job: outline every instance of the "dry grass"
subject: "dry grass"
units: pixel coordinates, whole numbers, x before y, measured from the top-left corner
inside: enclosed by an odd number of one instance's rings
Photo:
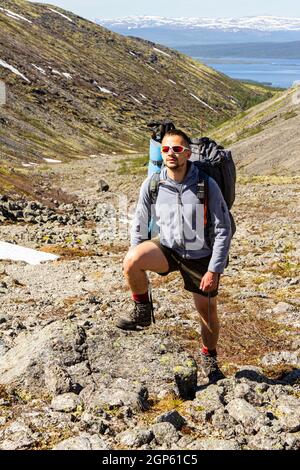
[[[265,375],[269,378],[275,380],[280,380],[287,374],[295,370],[295,367],[291,365],[285,364],[276,364],[278,365],[266,366],[262,368]]]
[[[239,365],[243,364],[260,365],[261,358],[266,354],[275,350],[280,350],[288,348],[289,341],[286,334],[289,328],[279,324],[263,319],[259,319],[253,315],[242,315],[234,319],[230,319],[223,316],[221,322],[221,330],[219,344],[219,351],[221,363],[234,364]]]
[[[184,409],[185,402],[171,393],[164,398],[158,401],[156,398],[150,398],[149,401],[150,405],[150,409],[141,413],[140,417],[143,424],[148,425],[152,424],[158,416],[169,411],[177,410],[180,414]]]
[[[99,253],[93,250],[89,250],[75,247],[73,248],[64,247],[56,245],[52,245],[45,247],[45,246],[38,248],[41,251],[53,254],[58,255],[61,257],[55,262],[58,262],[80,258],[87,257],[99,256]]]
[[[37,443],[32,446],[30,450],[39,450],[37,451],[46,450],[51,450],[54,446],[60,442],[75,436],[77,435],[73,430],[66,428],[62,430],[57,427],[50,425],[45,429],[35,428],[31,425],[33,431],[43,435],[43,438]]]
[[[45,312],[40,313],[39,315],[39,319],[41,319],[46,320],[44,319],[50,320],[48,319],[55,320],[63,320],[67,319],[70,312],[66,308],[60,307],[61,308],[54,309],[50,312],[45,313]]]
[[[85,298],[82,296],[78,296],[78,295],[76,296],[72,296],[65,298],[63,302],[64,302],[65,307],[69,307],[73,306],[76,302],[83,300]]]
[[[9,395],[4,386],[0,384],[0,399],[8,400],[9,399]]]
[[[129,247],[127,242],[123,244],[111,243],[102,243],[101,246],[101,250],[102,252],[106,251],[109,254],[122,254],[127,252]]]
[[[270,266],[265,267],[263,270],[264,273],[270,273],[276,276],[278,276],[282,278],[291,277],[295,277],[299,274],[300,267],[299,263],[292,262],[289,258],[285,256],[285,259],[282,261],[276,261],[272,262]]]
[[[234,373],[240,365],[245,364],[259,366],[263,369],[265,374],[271,378],[277,378],[289,371],[289,367],[286,365],[267,367],[262,367],[260,361],[265,354],[278,350],[289,349],[291,338],[287,333],[291,332],[292,328],[268,320],[257,318],[255,314],[233,314],[230,310],[230,316],[222,311],[220,336],[218,347],[220,364],[226,374],[230,375]],[[184,349],[194,356],[197,361],[202,343],[200,333],[200,321],[199,323],[199,330],[179,324],[166,327],[173,337]]]
[[[200,350],[200,342],[201,340],[200,333],[193,328],[189,327],[185,325],[177,324],[179,325],[174,326],[167,325],[166,330],[171,334],[173,339],[177,341],[184,349],[193,355],[197,356]],[[199,323],[199,332],[200,330],[200,321]]]

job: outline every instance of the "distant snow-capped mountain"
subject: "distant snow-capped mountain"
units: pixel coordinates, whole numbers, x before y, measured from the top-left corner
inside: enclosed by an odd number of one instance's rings
[[[109,19],[97,19],[96,22],[107,27],[124,27],[129,29],[152,28],[160,28],[169,27],[181,29],[219,29],[229,31],[247,30],[270,31],[300,31],[300,18],[268,16],[262,16],[235,18],[200,18],[194,17],[190,18],[186,17],[173,18],[154,16],[128,16],[128,17]]]
[[[159,42],[168,46],[173,46],[193,44],[240,43],[251,42],[278,42],[295,41],[300,40],[300,18],[268,16],[259,16],[235,18],[213,18],[183,17],[175,18],[155,16],[128,16],[128,17],[108,19],[95,19],[97,23],[105,27],[121,34],[135,36],[155,42]]]

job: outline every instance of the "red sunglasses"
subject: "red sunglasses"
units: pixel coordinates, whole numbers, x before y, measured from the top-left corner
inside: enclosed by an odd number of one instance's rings
[[[183,153],[186,150],[191,150],[188,148],[180,145],[176,145],[174,146],[162,146],[161,151],[163,153],[168,153],[171,148],[173,152],[177,154]]]

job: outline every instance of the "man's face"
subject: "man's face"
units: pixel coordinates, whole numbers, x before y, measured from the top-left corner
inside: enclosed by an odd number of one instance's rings
[[[162,146],[169,146],[170,148],[167,153],[163,152],[162,153],[163,160],[166,167],[170,169],[175,170],[181,168],[185,166],[187,161],[191,155],[191,150],[186,150],[182,153],[174,153],[171,147],[180,146],[187,147],[187,144],[184,139],[180,136],[175,135],[173,136],[165,136],[162,142]]]

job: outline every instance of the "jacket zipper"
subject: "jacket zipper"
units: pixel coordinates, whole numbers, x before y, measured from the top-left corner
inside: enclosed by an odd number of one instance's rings
[[[183,185],[179,191],[176,187],[176,189],[178,193],[178,220],[180,225],[179,228],[181,230],[179,230],[181,238],[181,246],[182,246],[184,251],[183,258],[187,257],[186,256],[186,251],[184,238],[183,225],[183,214],[182,205],[183,207],[182,200]]]
[[[174,192],[177,192],[178,196],[178,210],[180,205],[181,209],[183,205],[182,202],[182,197],[183,189],[184,189],[188,189],[191,186],[193,186],[193,184],[186,185],[186,187],[184,188],[182,184],[180,191],[176,187],[169,185],[171,184],[164,184],[164,186]],[[182,240],[181,245],[183,249],[183,258],[186,258],[186,249],[184,241],[184,234],[182,229],[183,225],[183,212],[182,210],[180,211],[179,209],[178,216],[178,221],[179,219],[179,215],[181,220],[180,224],[181,226],[181,231],[180,229]],[[167,180],[162,182],[167,183]]]

